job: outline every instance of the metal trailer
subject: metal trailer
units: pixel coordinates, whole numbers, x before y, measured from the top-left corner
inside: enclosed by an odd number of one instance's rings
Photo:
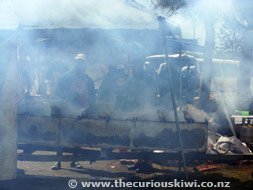
[[[168,152],[179,152],[178,143],[179,145],[175,122],[141,121],[143,120],[117,120],[113,119],[109,120],[99,119],[90,119],[62,118],[55,118],[48,116],[24,115],[18,115],[18,144],[28,144],[63,147],[72,147],[76,146],[102,148],[122,148],[136,150],[144,150],[151,151],[159,149]],[[206,152],[207,127],[206,123],[192,123],[180,122],[180,126],[182,133],[183,144],[186,152]]]
[[[18,117],[18,149],[24,149],[23,153],[18,153],[18,160],[37,161],[57,161],[57,155],[46,155],[26,154],[25,152],[32,152],[37,150],[52,151],[56,151],[60,149],[64,152],[74,152],[76,146],[83,148],[78,151],[78,160],[83,161],[111,160],[120,159],[143,159],[161,163],[170,160],[181,160],[179,141],[175,122],[144,121],[138,120],[118,120],[90,119],[62,118],[54,118],[50,116],[41,116],[20,114]],[[193,123],[179,122],[182,140],[187,159],[195,160],[201,157],[199,155],[205,155],[207,144],[207,123]],[[63,155],[61,161],[70,161],[73,157],[70,155]],[[111,150],[115,149],[127,149],[131,152],[116,152]],[[101,150],[108,150],[105,157]],[[158,154],[156,150],[160,150]]]
[[[73,153],[75,145],[83,148],[79,150],[78,160],[83,161],[113,160],[122,159],[143,159],[161,163],[170,160],[181,160],[180,150],[179,145],[175,122],[144,121],[132,120],[114,120],[92,119],[58,118],[53,118],[49,116],[23,115],[18,115],[18,148],[21,149],[34,151],[38,150],[45,151],[57,151],[60,147],[64,152]],[[207,123],[191,123],[179,122],[180,126],[186,161],[203,160],[225,161],[238,159],[239,160],[253,160],[253,155],[212,155],[206,154],[207,142]],[[57,155],[45,155],[27,154],[22,152],[18,154],[18,160],[27,161],[57,161]],[[108,151],[105,158],[101,153],[101,149],[111,150],[114,149],[124,149],[132,150],[129,152],[120,152]],[[72,155],[63,155],[61,161],[72,161]]]

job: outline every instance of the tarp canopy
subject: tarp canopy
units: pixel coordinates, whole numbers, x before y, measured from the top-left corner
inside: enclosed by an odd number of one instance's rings
[[[0,29],[15,29],[20,25],[32,28],[42,29],[69,28],[93,28],[116,29],[158,29],[158,23],[155,17],[127,5],[124,0],[0,0]]]

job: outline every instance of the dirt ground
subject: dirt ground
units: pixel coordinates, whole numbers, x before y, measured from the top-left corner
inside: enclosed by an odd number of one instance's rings
[[[159,181],[173,181],[174,179],[183,180],[185,177],[183,172],[178,172],[178,168],[176,162],[171,162],[164,165],[152,164],[153,168],[145,173],[138,173],[135,171],[129,171],[127,165],[122,165],[119,160],[113,161],[98,161],[91,164],[88,162],[80,162],[84,168],[82,169],[72,169],[69,162],[62,162],[62,170],[54,171],[50,169],[54,162],[38,162],[18,161],[18,176],[16,180],[0,182],[0,190],[41,190],[59,190],[71,189],[68,185],[69,180],[73,179],[77,180],[78,184],[82,181],[88,182],[91,181],[112,181],[120,179],[127,182],[130,181],[149,181],[153,180],[154,182]],[[253,162],[246,162],[238,165],[236,161],[235,163],[226,164],[222,163],[216,164],[217,169],[210,171],[198,172],[194,171],[194,166],[199,166],[204,164],[202,163],[188,163],[189,177],[190,181],[198,180],[198,182],[230,182],[230,189],[242,189],[244,190],[253,188],[253,180],[252,176],[253,168]],[[79,185],[74,189],[86,189]],[[55,154],[51,152],[45,152],[42,154]],[[132,187],[127,189],[133,189]]]

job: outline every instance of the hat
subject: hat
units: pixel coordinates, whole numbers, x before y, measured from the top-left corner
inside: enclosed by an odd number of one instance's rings
[[[85,54],[80,54],[82,53],[78,54],[77,54],[75,58],[75,60],[81,59],[82,60],[87,61],[86,58]]]

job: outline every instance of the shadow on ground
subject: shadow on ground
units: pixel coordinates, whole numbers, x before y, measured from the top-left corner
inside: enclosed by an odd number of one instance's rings
[[[179,181],[184,179],[184,173],[182,172],[180,173],[175,171],[154,169],[153,174],[148,177],[144,179],[134,173],[128,173],[122,172],[114,173],[106,171],[101,170],[85,169],[80,170],[64,169],[83,174],[89,174],[92,178],[80,178],[76,179],[79,185],[74,189],[91,189],[81,187],[81,181],[87,182],[92,181],[102,181],[98,178],[124,178],[126,183],[130,181],[134,182],[137,181],[169,182],[175,179]],[[8,181],[0,181],[0,189],[3,190],[52,190],[69,190],[68,183],[71,178],[66,177],[40,176],[30,175],[26,175],[23,170],[19,170],[17,179]],[[222,174],[212,173],[211,174],[198,172],[191,173],[189,175],[190,181],[198,180],[199,184],[201,182],[212,182],[215,184],[218,182],[230,182],[230,189],[236,189],[234,190],[242,189],[246,190],[248,189],[252,189],[253,185],[253,181],[242,182],[238,179],[225,177]],[[114,182],[114,180],[102,180],[109,182]],[[207,188],[210,189],[221,189],[219,188]],[[157,189],[163,189],[161,188],[154,188]],[[94,189],[100,189],[99,187]],[[128,189],[134,189],[133,187]],[[113,189],[118,189],[116,188],[110,188]]]

